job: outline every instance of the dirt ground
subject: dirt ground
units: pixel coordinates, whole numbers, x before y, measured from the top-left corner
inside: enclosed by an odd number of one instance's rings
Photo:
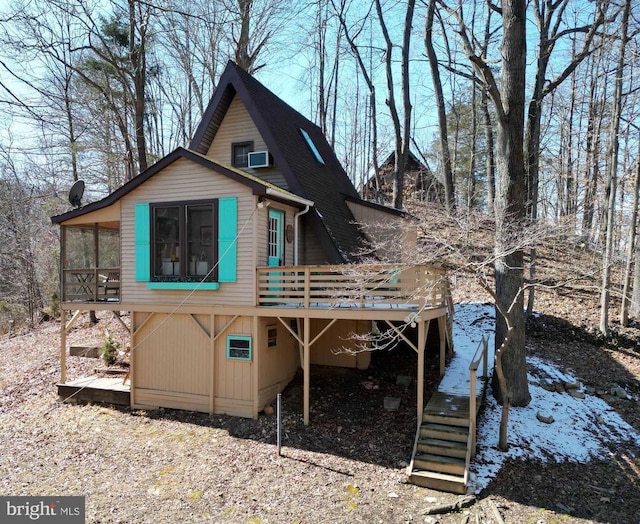
[[[410,351],[398,350],[373,354],[371,368],[363,371],[314,366],[311,376],[311,425],[302,424],[302,380],[298,376],[283,394],[282,457],[276,453],[276,417],[262,414],[257,421],[171,410],[135,411],[120,407],[61,403],[57,396],[59,324],[52,320],[21,336],[0,339],[0,495],[85,495],[88,522],[154,523],[201,522],[240,523],[452,523],[475,522],[504,522],[542,524],[563,523],[640,523],[640,448],[612,448],[611,460],[586,463],[542,463],[536,460],[509,461],[469,508],[442,514],[429,514],[431,507],[460,500],[455,496],[407,484],[405,470],[413,445],[415,417],[415,382],[408,387],[395,385],[399,373],[415,377],[416,360]],[[538,313],[528,327],[528,351],[574,373],[584,385],[606,393],[615,384],[631,392],[632,401],[606,397],[622,418],[640,432],[640,325],[622,329],[616,322],[613,308],[613,332],[607,339],[598,334],[598,294],[585,283],[539,290],[536,301]],[[83,318],[69,336],[70,345],[100,343],[106,329],[126,344],[126,333],[118,321],[104,313],[96,327]],[[101,365],[91,358],[69,357],[69,378],[90,374]],[[401,397],[400,410],[393,412],[382,409],[384,396]],[[476,293],[459,280],[455,298],[469,300]],[[437,386],[437,361],[429,359],[428,385]]]

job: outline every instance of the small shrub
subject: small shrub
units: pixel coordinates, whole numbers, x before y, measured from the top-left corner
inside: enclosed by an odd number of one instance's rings
[[[60,305],[60,301],[57,293],[53,293],[50,298],[49,304],[44,310],[45,314],[52,318],[59,318],[61,310]]]
[[[117,358],[118,350],[120,346],[120,343],[114,339],[108,331],[106,331],[104,339],[100,349],[100,357],[107,365],[111,365],[115,364]]]

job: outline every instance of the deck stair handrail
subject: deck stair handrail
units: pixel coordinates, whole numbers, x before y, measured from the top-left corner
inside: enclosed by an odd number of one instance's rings
[[[488,375],[488,340],[483,336],[469,366],[470,381],[469,398],[469,432],[466,458],[465,479],[465,485],[467,482],[470,462],[476,453],[477,429],[477,413],[479,407],[477,403],[477,383],[478,369],[482,363],[482,371],[481,380],[487,381]],[[480,391],[483,393],[485,384]]]
[[[329,265],[257,267],[257,306],[334,307],[375,307],[386,303],[390,307],[411,306],[418,308],[427,308],[446,307],[447,299],[446,270],[440,267],[425,265],[414,265],[406,267],[390,264],[356,264],[352,265]]]

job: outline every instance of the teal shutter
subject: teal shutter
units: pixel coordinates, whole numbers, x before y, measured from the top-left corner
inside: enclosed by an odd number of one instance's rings
[[[218,282],[236,282],[237,274],[237,198],[233,197],[227,198],[220,198],[218,202],[218,255],[219,259],[218,272]]]
[[[135,281],[150,281],[150,253],[151,249],[150,234],[150,209],[148,203],[135,203]]]

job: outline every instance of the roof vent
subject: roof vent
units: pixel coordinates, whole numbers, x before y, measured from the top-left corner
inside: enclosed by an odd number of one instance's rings
[[[248,168],[262,168],[270,166],[270,156],[268,151],[257,151],[248,153]]]

